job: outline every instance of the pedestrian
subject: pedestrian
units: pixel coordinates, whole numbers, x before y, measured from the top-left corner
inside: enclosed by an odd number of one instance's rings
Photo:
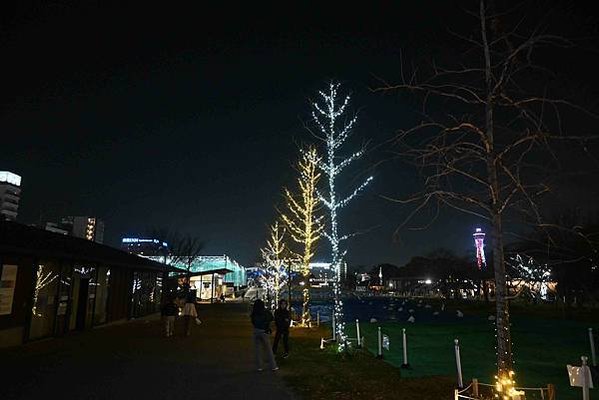
[[[191,332],[191,328],[193,320],[197,319],[198,315],[197,313],[196,306],[195,296],[193,293],[189,293],[186,297],[185,302],[183,309],[184,320],[185,326],[185,336],[190,336]]]
[[[223,293],[221,293],[220,298],[221,302],[223,302],[224,304],[225,300],[225,294]]]
[[[174,332],[174,325],[175,319],[179,312],[179,308],[174,301],[172,297],[169,297],[167,301],[162,308],[161,313],[165,322],[166,337],[173,336]]]
[[[276,331],[274,340],[273,345],[273,353],[276,354],[279,342],[282,336],[284,349],[283,358],[287,358],[289,354],[289,329],[291,321],[291,316],[290,312],[288,308],[288,304],[286,300],[279,300],[279,307],[275,310],[274,319],[275,319]]]
[[[271,332],[270,325],[273,319],[272,313],[265,309],[263,301],[258,299],[254,303],[251,315],[251,319],[253,327],[253,338],[255,349],[255,359],[257,370],[262,372],[262,353],[266,351],[271,370],[275,371],[279,369],[275,361],[270,343],[269,336]]]

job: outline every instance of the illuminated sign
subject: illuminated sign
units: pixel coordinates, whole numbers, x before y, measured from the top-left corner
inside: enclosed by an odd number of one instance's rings
[[[168,247],[168,245],[166,242],[155,239],[134,238],[122,238],[122,243],[147,243],[162,244],[163,247]]]
[[[0,171],[0,182],[6,182],[13,185],[18,186],[22,185],[21,184],[21,176],[15,174],[8,171]]]

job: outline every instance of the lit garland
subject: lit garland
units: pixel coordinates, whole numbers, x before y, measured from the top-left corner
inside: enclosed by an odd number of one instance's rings
[[[303,279],[303,301],[301,325],[308,326],[311,319],[309,307],[310,295],[310,284],[309,280],[310,270],[310,263],[314,254],[316,244],[320,237],[323,229],[323,217],[316,215],[320,199],[316,196],[316,186],[321,175],[317,170],[317,165],[321,160],[314,146],[301,152],[301,158],[298,164],[299,178],[297,179],[299,191],[298,197],[286,189],[284,191],[289,214],[282,214],[282,218],[290,233],[291,238],[297,243],[303,246],[302,253],[297,255],[301,260],[300,266]]]
[[[345,253],[340,252],[340,242],[347,239],[349,235],[339,237],[338,226],[338,211],[345,206],[367,186],[373,178],[369,177],[348,196],[342,199],[337,199],[336,184],[337,178],[348,165],[363,155],[363,150],[358,151],[338,163],[339,157],[338,151],[349,136],[357,120],[355,116],[348,121],[337,126],[338,119],[343,115],[350,101],[350,95],[346,96],[341,105],[337,106],[338,100],[337,90],[340,84],[330,83],[328,93],[318,91],[323,100],[323,104],[313,103],[312,117],[324,137],[320,138],[326,143],[327,158],[318,163],[320,168],[328,178],[328,193],[326,197],[319,193],[319,198],[328,209],[330,217],[330,231],[324,233],[331,244],[331,265],[335,272],[334,291],[334,299],[335,331],[337,335],[339,351],[345,350],[348,342],[346,334],[341,296],[341,267]]]

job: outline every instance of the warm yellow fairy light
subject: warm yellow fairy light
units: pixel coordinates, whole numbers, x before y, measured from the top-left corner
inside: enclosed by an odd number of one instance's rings
[[[524,392],[516,389],[516,383],[514,379],[515,372],[511,370],[506,374],[508,375],[495,376],[495,397],[497,398],[501,397],[503,400],[511,400],[520,396],[524,395]]]
[[[320,239],[323,229],[322,216],[316,216],[319,204],[319,199],[316,192],[316,188],[321,175],[316,167],[321,160],[313,146],[301,152],[301,157],[297,165],[299,174],[297,181],[299,190],[297,195],[286,189],[284,190],[287,203],[288,214],[283,213],[282,218],[288,229],[293,240],[303,247],[298,255],[301,260],[301,271],[303,278],[303,292],[302,325],[307,326],[310,321],[309,303],[310,299],[309,279],[310,271],[309,266],[315,251],[316,243]]]

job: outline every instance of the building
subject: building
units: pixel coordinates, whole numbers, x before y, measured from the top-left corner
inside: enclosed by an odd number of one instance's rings
[[[220,256],[198,256],[192,263],[190,270],[191,273],[196,273],[227,270],[229,271],[224,275],[223,280],[224,284],[237,288],[243,287],[247,285],[247,276],[245,268],[236,261],[226,255]],[[187,270],[187,266],[181,261],[168,264],[180,269]]]
[[[84,330],[96,326],[143,316],[159,311],[165,278],[171,268],[163,264],[87,240],[6,221],[0,224],[0,346],[10,346],[37,339],[65,335],[72,331]]]
[[[167,243],[161,240],[152,238],[132,238],[129,237],[121,239],[121,248],[128,253],[146,257],[155,256],[163,257],[169,255],[169,248]]]
[[[99,243],[103,243],[104,233],[104,222],[100,218],[88,216],[69,216],[61,218],[60,223],[52,222],[47,222],[45,225],[45,229],[51,232],[74,236]]]
[[[17,219],[21,190],[21,176],[20,176],[8,171],[0,171],[0,220],[6,220],[13,221]]]

